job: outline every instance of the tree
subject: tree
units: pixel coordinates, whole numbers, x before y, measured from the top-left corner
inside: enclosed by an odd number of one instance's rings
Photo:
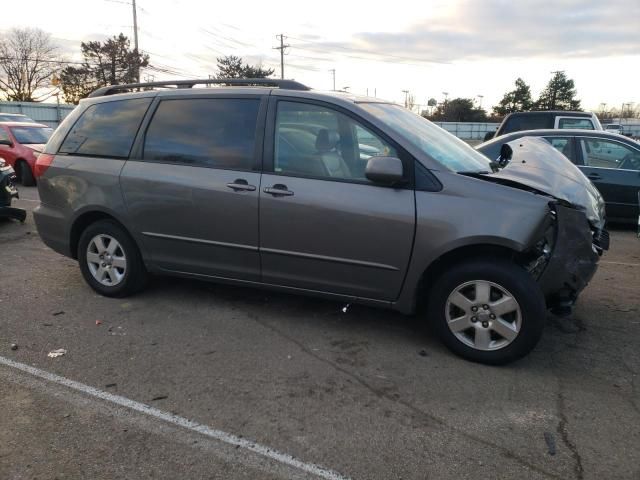
[[[243,63],[243,58],[231,55],[230,56],[220,57],[217,58],[217,65],[219,72],[217,76],[219,78],[266,78],[274,73],[274,69],[263,69],[260,65],[254,66]]]
[[[76,103],[95,89],[104,86],[131,83],[137,82],[139,70],[149,65],[149,56],[130,48],[130,40],[121,33],[104,42],[94,41],[81,43],[83,62],[80,67],[69,66],[62,70],[60,77],[60,82],[66,101]]]
[[[56,47],[52,42],[49,35],[40,29],[13,29],[0,40],[0,90],[8,100],[17,101],[43,101],[51,95],[50,91],[42,92],[46,87],[50,87],[52,78],[59,69],[59,60]]]
[[[465,122],[479,122],[486,121],[487,116],[485,110],[475,107],[472,99],[466,98],[457,98],[444,102],[438,106],[433,116],[434,120],[444,121]]]
[[[581,110],[580,101],[575,98],[577,94],[573,80],[568,78],[563,71],[557,71],[553,76],[541,94],[535,105],[535,110]]]
[[[515,112],[530,111],[534,104],[531,94],[530,88],[523,79],[519,78],[515,82],[515,89],[506,93],[505,94],[499,104],[493,107],[494,114],[502,116]]]

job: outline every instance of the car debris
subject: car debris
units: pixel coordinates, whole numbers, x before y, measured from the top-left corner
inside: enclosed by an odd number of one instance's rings
[[[26,218],[26,211],[23,209],[11,207],[12,200],[19,197],[18,191],[14,183],[16,180],[16,176],[14,170],[4,159],[0,157],[0,218],[13,218],[22,222],[24,222]]]
[[[61,310],[59,311],[57,311],[52,314],[53,316],[57,316],[65,314],[65,311]]]
[[[67,350],[63,349],[57,349],[48,353],[48,357],[51,358],[56,358],[62,356],[64,356],[67,352]]]

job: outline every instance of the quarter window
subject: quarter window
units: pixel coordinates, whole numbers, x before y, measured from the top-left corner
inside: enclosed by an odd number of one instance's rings
[[[185,99],[161,101],[153,117],[146,134],[144,149],[144,160],[167,162],[194,166],[238,170],[250,170],[254,166],[257,120],[260,101],[256,99],[237,99],[220,98],[216,99]]]
[[[74,125],[62,144],[59,151],[68,154],[120,158],[128,158],[136,134],[143,117],[151,101],[150,97],[137,99],[104,102],[89,106]]]
[[[620,143],[593,138],[580,139],[585,166],[593,167],[634,170],[640,170],[640,150],[636,150]]]
[[[5,129],[0,127],[0,140],[10,140],[10,138],[8,134],[5,130]]]
[[[316,105],[281,101],[278,105],[275,136],[274,169],[276,173],[324,178],[360,181],[367,181],[365,174],[367,161],[374,156],[399,156],[395,149],[371,131],[349,117],[337,111]]]

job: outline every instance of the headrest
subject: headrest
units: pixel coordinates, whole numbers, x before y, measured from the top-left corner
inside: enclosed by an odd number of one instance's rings
[[[331,151],[335,148],[339,140],[339,134],[334,131],[330,131],[327,129],[320,129],[316,138],[315,146],[318,152],[322,153]]]

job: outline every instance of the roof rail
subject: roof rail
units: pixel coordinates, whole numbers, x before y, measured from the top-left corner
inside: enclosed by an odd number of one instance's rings
[[[261,78],[224,78],[222,79],[207,79],[163,81],[105,86],[97,89],[90,93],[87,97],[97,97],[115,94],[127,90],[138,88],[161,87],[187,88],[191,88],[195,85],[206,84],[218,84],[234,86],[271,86],[291,90],[311,90],[307,86],[293,80],[288,80]]]

